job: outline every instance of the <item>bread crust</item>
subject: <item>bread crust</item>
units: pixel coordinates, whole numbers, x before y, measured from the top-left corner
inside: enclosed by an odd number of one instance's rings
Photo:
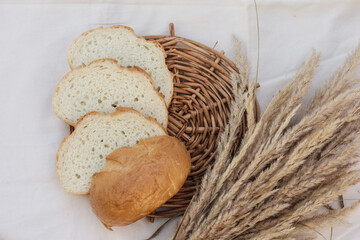
[[[191,165],[189,152],[187,152],[185,145],[176,138],[168,136],[158,136],[139,140],[141,141],[132,147],[122,147],[109,154],[106,159],[106,164],[101,171],[93,175],[90,193],[90,202],[94,212],[103,224],[109,229],[113,226],[117,226],[128,225],[149,214],[166,202],[179,191],[186,179],[190,171]]]
[[[118,65],[118,61],[114,59],[107,58],[105,59],[101,59],[92,61],[87,67],[91,67],[91,66],[96,64],[99,63],[107,62],[112,63],[119,69],[127,71],[139,73],[144,75],[146,79],[150,82],[153,88],[153,89],[159,97],[166,109],[168,109],[168,105],[167,107],[164,97],[164,96],[155,89],[154,81],[152,79],[149,75],[149,74],[139,67],[135,66],[129,68]],[[66,123],[72,126],[73,126],[73,124],[62,117],[60,115],[57,111],[55,111],[54,103],[54,99],[57,92],[58,92],[61,85],[64,82],[68,79],[69,75],[73,74],[75,72],[83,69],[83,67],[79,66],[78,66],[66,74],[65,75],[58,83],[52,96],[52,106],[57,117]],[[168,115],[166,115],[166,126],[168,122]]]
[[[101,29],[118,29],[120,28],[125,29],[132,33],[135,37],[143,41],[151,43],[156,47],[162,51],[164,58],[164,63],[166,67],[167,67],[165,60],[167,56],[166,52],[160,43],[154,40],[147,40],[143,37],[139,36],[136,35],[133,29],[127,26],[121,25],[114,25],[105,28],[101,26],[97,28],[91,29],[83,33],[74,40],[70,46],[68,50],[67,56],[67,60],[70,68],[74,69],[79,66],[73,66],[70,62],[70,51],[75,44],[83,37],[87,36],[89,33],[97,31]],[[172,83],[170,95],[171,97],[167,106],[169,106],[173,96],[174,88],[173,84]],[[171,77],[171,81],[173,82],[174,76],[174,74],[167,68],[168,72],[169,73]]]
[[[56,175],[59,182],[61,186],[63,186],[63,182],[62,182],[60,177],[59,176],[59,153],[62,148],[64,143],[75,135],[78,130],[78,126],[84,122],[88,117],[92,116],[113,117],[119,115],[130,112],[134,114],[136,114],[140,117],[149,121],[155,124],[163,130],[166,135],[168,133],[167,132],[164,127],[152,118],[150,117],[145,117],[142,115],[137,111],[130,108],[119,107],[112,113],[106,114],[102,114],[96,111],[90,112],[85,115],[81,118],[79,120],[75,126],[75,128],[73,132],[68,136],[64,138],[61,142],[58,150],[56,156]],[[84,195],[89,194],[89,191],[78,193],[71,192],[67,190],[64,188],[65,191],[71,194],[76,195]]]

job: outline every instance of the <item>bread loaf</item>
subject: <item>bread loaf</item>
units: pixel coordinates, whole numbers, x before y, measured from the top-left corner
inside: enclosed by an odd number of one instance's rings
[[[155,84],[155,88],[164,95],[166,104],[169,105],[173,92],[173,86],[172,75],[165,63],[166,54],[161,45],[154,41],[148,41],[141,37],[136,36],[134,32],[131,28],[123,26],[113,26],[106,28],[99,28],[93,29],[84,33],[73,42],[68,52],[68,61],[71,68],[73,69],[79,66],[85,66],[95,60],[109,58],[117,60],[119,65],[127,67],[130,66],[138,66],[147,72],[153,80]]]
[[[185,147],[177,138],[168,136],[157,136],[143,139],[136,145],[132,147],[122,147],[109,154],[106,159],[106,164],[102,171],[93,175],[90,193],[90,202],[94,212],[104,225],[111,229],[112,226],[118,226],[130,224],[149,214],[166,202],[179,191],[186,179],[190,171],[190,156]]]
[[[128,107],[136,110],[146,117],[152,117],[164,127],[166,127],[167,123],[168,114],[166,105],[162,96],[155,90],[152,79],[141,69],[137,67],[127,68],[118,66],[116,60],[108,59],[104,59],[95,61],[83,68],[79,67],[66,74],[57,86],[52,99],[53,108],[56,115],[70,125],[74,126],[80,118],[90,111],[97,111],[101,113],[111,113],[118,107]]]
[[[66,191],[73,194],[86,194],[89,192],[92,175],[101,170],[105,163],[105,159],[107,155],[116,149],[125,146],[133,146],[143,138],[154,136],[165,135],[165,130],[157,122],[152,119],[144,117],[135,110],[120,108],[113,113],[103,115],[96,112],[87,113],[76,125],[74,132],[63,140],[58,150],[56,164],[56,171],[59,182]]]

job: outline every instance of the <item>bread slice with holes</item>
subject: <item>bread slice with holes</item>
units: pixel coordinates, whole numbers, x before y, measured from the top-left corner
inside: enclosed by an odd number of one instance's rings
[[[173,84],[171,71],[170,73],[165,62],[166,53],[162,47],[158,42],[145,40],[144,38],[136,36],[132,28],[124,26],[110,26],[112,27],[105,28],[101,27],[87,31],[73,41],[68,52],[68,62],[71,68],[73,69],[79,66],[86,66],[95,60],[109,58],[117,60],[119,65],[127,67],[128,66],[138,66],[147,72],[154,81],[156,89],[164,96],[166,104],[169,105],[173,92]]]
[[[166,128],[168,117],[167,107],[163,98],[155,89],[152,80],[147,73],[137,67],[127,68],[118,66],[116,60],[108,59],[94,61],[84,68],[79,67],[66,74],[57,86],[53,96],[52,102],[54,111],[58,117],[74,127],[79,119],[87,113],[93,111],[97,111],[104,114],[113,112],[118,106],[131,108],[136,110],[146,117],[152,117]]]
[[[59,182],[66,191],[73,194],[86,194],[89,192],[91,181],[93,174],[100,171],[106,163],[105,159],[108,154],[121,147],[132,146],[138,143],[141,139],[154,136],[166,135],[164,128],[151,118],[146,118],[136,111],[131,109],[123,108],[119,108],[114,113],[103,115],[97,112],[91,112],[84,116],[76,125],[74,132],[63,140],[58,151],[56,161],[56,171]]]

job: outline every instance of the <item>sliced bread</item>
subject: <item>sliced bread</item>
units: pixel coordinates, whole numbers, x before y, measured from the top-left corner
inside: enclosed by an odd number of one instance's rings
[[[124,26],[113,26],[106,28],[101,27],[90,30],[84,33],[73,42],[68,52],[68,61],[71,68],[73,69],[79,66],[85,66],[95,60],[107,58],[116,59],[118,64],[126,67],[131,66],[138,66],[146,71],[154,81],[156,89],[163,94],[167,105],[170,103],[173,92],[173,86],[172,75],[165,63],[166,53],[160,44],[155,41],[148,41],[141,37],[136,36],[132,28]]]
[[[138,143],[140,139],[155,136],[167,135],[163,127],[151,118],[146,118],[136,111],[131,109],[123,108],[119,108],[114,113],[102,115],[96,112],[87,113],[77,124],[74,132],[63,140],[58,150],[56,162],[56,171],[59,182],[66,191],[73,194],[86,194],[89,192],[91,181],[93,174],[100,171],[106,163],[105,159],[108,154],[121,147],[134,145]]]
[[[118,66],[116,60],[108,59],[103,59],[94,61],[84,68],[79,67],[66,74],[57,86],[52,99],[53,108],[56,115],[70,125],[74,126],[80,118],[90,111],[97,111],[101,113],[112,113],[118,106],[131,108],[136,110],[146,117],[152,117],[166,128],[168,116],[167,107],[162,96],[155,90],[152,80],[147,73],[137,67],[127,68]]]

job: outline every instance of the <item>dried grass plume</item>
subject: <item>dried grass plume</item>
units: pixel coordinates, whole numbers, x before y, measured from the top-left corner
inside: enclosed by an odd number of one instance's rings
[[[234,98],[231,108],[232,114],[218,145],[216,160],[213,166],[208,170],[173,239],[179,240],[224,239],[254,240],[279,239],[311,239],[319,226],[342,223],[345,215],[357,206],[359,202],[340,210],[324,207],[332,203],[351,186],[360,182],[360,171],[356,169],[360,155],[360,92],[359,79],[354,78],[355,71],[360,62],[360,44],[345,62],[316,94],[307,106],[302,106],[302,100],[310,87],[310,81],[318,65],[320,56],[314,51],[306,62],[305,61],[292,81],[288,84],[273,98],[261,119],[257,123],[254,115],[255,85],[249,82],[249,70],[247,60],[241,53],[239,41],[235,41],[237,57],[236,62],[239,72],[232,75]],[[235,143],[238,142],[238,128],[246,121],[248,128],[238,151]],[[295,121],[294,116],[301,111],[300,118]],[[242,118],[244,112],[247,112],[246,119]]]

